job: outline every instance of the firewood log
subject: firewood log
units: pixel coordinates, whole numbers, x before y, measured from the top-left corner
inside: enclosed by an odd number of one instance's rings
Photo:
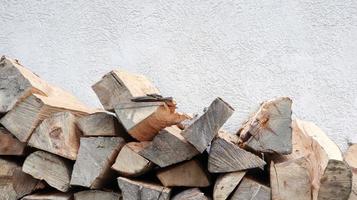
[[[158,90],[147,78],[142,75],[127,72],[123,70],[113,70],[102,77],[100,81],[93,85],[92,88],[98,97],[103,106],[107,110],[114,110],[114,108],[118,103],[128,102],[134,97],[144,96],[148,94],[159,94]]]
[[[122,199],[121,194],[115,192],[111,192],[96,190],[86,190],[88,191],[83,191],[75,193],[74,196],[74,200],[118,200]]]
[[[4,128],[0,127],[0,155],[8,155],[21,156],[25,154],[25,150],[26,144],[21,142],[16,138],[8,131]]]
[[[192,189],[187,189],[175,195],[172,199],[173,200],[208,200],[208,199],[205,195],[205,194],[201,192],[198,188],[190,188]]]
[[[25,196],[20,200],[73,200],[73,194],[69,192],[68,193],[56,192],[49,192],[47,193],[37,193]]]
[[[98,189],[102,187],[106,182],[112,178],[112,172],[110,168],[113,164],[120,150],[125,143],[123,139],[119,137],[93,137],[83,138],[83,136],[80,140],[80,146],[76,161],[73,168],[72,176],[70,184],[78,186],[88,187],[92,189]]]
[[[118,171],[121,175],[126,176],[137,176],[141,175],[145,173],[154,167],[154,164],[150,161],[138,154],[147,144],[148,146],[148,142],[130,142],[125,145],[120,151],[117,157],[115,162],[112,167],[112,169]]]
[[[285,97],[279,98],[264,102],[262,104],[258,111],[243,125],[239,132],[241,142],[245,147],[253,150],[257,152],[268,153],[290,154],[292,151],[292,143],[291,118],[292,110],[291,112],[292,99]]]
[[[231,198],[233,200],[270,200],[271,198],[271,193],[270,188],[250,178],[244,177],[243,179],[233,194]]]
[[[353,144],[350,146],[349,147],[344,156],[345,161],[347,162],[350,167],[352,171],[352,190],[348,200],[357,200],[357,156],[356,158],[357,152],[357,144]]]
[[[143,150],[139,151],[139,154],[161,167],[164,167],[190,159],[199,153],[192,145],[185,140],[181,134],[181,130],[176,126],[172,126],[166,128],[159,133]]]
[[[231,106],[220,98],[216,98],[211,104],[203,115],[193,122],[190,126],[183,130],[182,134],[184,138],[196,148],[201,153],[206,150],[206,149],[217,134],[222,125],[227,121],[229,117],[233,114],[234,110]]]
[[[234,190],[240,182],[245,175],[246,173],[246,171],[239,171],[237,172],[231,172],[224,174],[219,175],[215,183],[213,191],[213,200],[224,200],[228,199],[229,196]]]
[[[155,184],[138,181],[131,180],[123,177],[119,177],[118,179],[118,183],[119,187],[122,191],[123,199],[128,200],[136,200],[140,199],[144,200],[169,200],[170,198],[171,189]]]

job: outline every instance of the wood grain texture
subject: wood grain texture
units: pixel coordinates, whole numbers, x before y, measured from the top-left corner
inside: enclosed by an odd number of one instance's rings
[[[192,189],[187,189],[175,195],[172,199],[173,200],[208,200],[208,199],[205,195],[205,194],[201,192],[198,188],[190,188]]]
[[[234,109],[227,103],[220,98],[216,98],[211,104],[208,108],[207,111],[182,132],[183,137],[185,137],[187,141],[191,143],[201,153],[206,150],[206,149],[213,139],[217,134],[219,130],[222,126],[234,112]]]
[[[0,155],[11,155],[20,156],[25,154],[25,150],[26,144],[22,142],[21,142],[8,131],[5,128],[1,127],[0,128]]]
[[[118,183],[119,187],[122,191],[123,199],[128,200],[140,200],[138,199],[147,200],[168,200],[170,199],[171,189],[155,184],[138,181],[131,180],[123,177],[119,177],[118,179]]]
[[[233,194],[231,198],[233,200],[270,200],[271,198],[271,193],[270,188],[264,185],[263,185],[252,179],[248,178],[245,177],[241,182]]]
[[[91,137],[83,138],[83,136],[80,140],[80,146],[76,162],[74,164],[72,176],[70,184],[78,186],[88,187],[92,189],[97,189],[101,187],[107,181],[113,178],[111,173],[112,173],[110,168],[113,164],[118,153],[122,147],[125,143],[123,139],[119,137]]]
[[[50,192],[48,193],[37,193],[25,196],[20,200],[73,200],[73,194],[69,192],[68,193],[56,192]]]
[[[139,154],[161,167],[164,167],[190,159],[199,153],[192,145],[185,140],[181,134],[181,130],[176,126],[171,126],[173,127],[168,127],[163,130],[157,135],[155,137],[149,144],[149,145],[139,152]]]
[[[229,196],[234,190],[243,178],[245,176],[246,172],[244,171],[239,171],[237,172],[232,172],[219,175],[217,179],[216,180],[213,191],[213,200],[224,200],[228,199]]]
[[[348,200],[357,200],[357,157],[356,159],[357,151],[357,144],[351,144],[345,153],[344,156],[344,160],[347,162],[351,169],[352,173],[352,190]]]
[[[83,191],[75,193],[74,196],[74,200],[121,200],[122,198],[121,194],[114,192],[110,192],[98,190],[86,190],[88,191]]]

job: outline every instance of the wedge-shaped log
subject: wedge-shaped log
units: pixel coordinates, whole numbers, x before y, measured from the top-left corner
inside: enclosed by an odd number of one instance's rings
[[[192,160],[181,163],[177,164],[178,165],[168,167],[157,172],[157,176],[160,181],[164,186],[169,187],[177,186],[194,187],[206,187],[210,185],[210,179],[208,174],[197,160]]]
[[[72,169],[72,165],[66,160],[56,155],[52,154],[42,151],[36,151],[28,156],[25,161],[22,168],[23,172],[29,174],[37,179],[43,180],[47,182],[51,186],[62,192],[68,192],[70,185],[70,181]]]
[[[270,188],[250,178],[244,177],[243,179],[233,194],[231,198],[233,200],[270,200],[271,198],[271,192]]]
[[[228,140],[228,136],[224,137],[222,133],[217,137],[213,140],[209,154],[208,163],[208,170],[212,173],[218,173],[227,172],[240,171],[248,169],[262,167],[266,164],[265,161],[260,158],[254,154],[247,151],[241,148],[237,145]]]
[[[345,161],[347,162],[350,167],[352,171],[352,177],[353,175],[352,182],[352,190],[350,196],[348,200],[357,200],[357,156],[356,158],[357,152],[357,144],[353,144],[350,146],[349,147],[344,156]]]
[[[199,153],[192,145],[185,140],[181,134],[181,130],[176,126],[172,126],[166,128],[159,133],[143,150],[139,151],[139,154],[161,167],[164,167],[190,159]]]
[[[172,199],[173,200],[208,200],[208,199],[205,195],[205,194],[201,192],[198,188],[192,188],[183,191],[175,195]]]
[[[112,172],[110,168],[113,164],[120,150],[125,143],[123,139],[119,137],[93,137],[83,138],[83,136],[80,140],[80,146],[76,161],[73,169],[72,176],[70,184],[79,186],[88,187],[92,189],[98,189],[102,187],[106,182],[112,178]]]
[[[111,192],[96,190],[86,190],[88,191],[83,191],[75,193],[74,196],[74,200],[119,200],[121,199],[121,195],[120,194],[115,192]]]
[[[147,78],[142,75],[127,72],[123,70],[113,70],[102,77],[100,81],[93,85],[92,88],[98,97],[103,106],[107,110],[114,110],[114,108],[117,104],[130,101],[134,97],[144,96],[148,94],[159,94],[158,90]]]
[[[77,104],[69,103],[67,99],[64,100],[60,98],[47,97],[39,95],[31,95],[21,102],[16,106],[0,120],[0,123],[21,141],[23,142],[27,142],[35,128],[39,125],[42,120],[49,117],[54,113],[64,111],[71,111],[74,115],[79,116],[87,115],[89,113],[93,111],[89,110],[86,110],[76,106]]]
[[[119,104],[115,107],[115,111],[118,118],[123,125],[131,136],[136,139],[140,141],[151,141],[158,132],[166,127],[174,125],[188,118],[186,115],[175,112],[175,108],[164,102],[130,102],[128,103],[123,103]]]
[[[18,156],[23,155],[25,154],[25,150],[26,144],[21,142],[16,138],[8,131],[4,128],[0,127],[0,155],[11,155]]]
[[[292,100],[286,96],[279,98],[264,102],[262,104],[258,111],[245,123],[239,132],[240,137],[243,144],[248,148],[253,150],[257,152],[269,153],[290,154],[292,151],[292,143],[291,116],[292,112],[291,110]]]
[[[76,159],[79,147],[79,142],[81,133],[76,125],[76,117],[69,112],[60,112],[52,114],[49,118],[42,121],[42,122],[35,130],[30,138],[28,143],[29,145],[37,148],[72,160]]]
[[[31,176],[23,172],[20,165],[12,161],[7,160],[0,158],[0,195],[0,199],[9,200],[18,199],[38,189],[44,188],[44,184],[39,180],[35,179]]]
[[[159,185],[150,183],[146,183],[144,182],[131,180],[123,177],[119,177],[118,179],[118,183],[119,187],[122,191],[123,199],[128,200],[136,200],[140,199],[151,200],[169,200],[170,198],[171,189],[169,188],[163,187]]]
[[[244,171],[240,171],[236,172],[232,172],[224,174],[219,175],[215,183],[213,191],[213,199],[216,200],[224,200],[228,199],[229,196],[234,190],[243,178],[245,176],[246,172]]]
[[[191,124],[190,126],[183,130],[182,134],[186,139],[189,142],[201,153],[206,150],[206,149],[217,134],[219,130],[222,126],[234,112],[234,109],[227,103],[220,98],[216,98],[211,104],[208,108],[206,112]]]
[[[56,192],[50,192],[46,193],[37,193],[25,196],[20,200],[72,200],[73,198],[73,194],[69,192],[68,193]]]
[[[120,151],[117,157],[115,162],[112,167],[112,169],[118,171],[121,175],[126,176],[138,176],[143,174],[148,171],[154,167],[153,163],[142,156],[138,154],[144,147],[148,145],[148,142],[130,142],[125,145]]]

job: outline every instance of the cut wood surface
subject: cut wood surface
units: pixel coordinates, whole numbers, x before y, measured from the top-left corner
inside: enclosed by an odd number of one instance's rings
[[[241,148],[237,145],[229,141],[229,136],[222,136],[229,133],[222,134],[221,134],[213,140],[210,150],[208,161],[208,170],[212,173],[217,173],[239,171],[254,168],[262,167],[266,164],[265,161],[260,158],[254,154],[247,151]]]
[[[115,162],[111,168],[117,171],[122,175],[125,176],[138,176],[148,171],[154,167],[153,163],[142,156],[138,154],[144,147],[148,145],[148,142],[130,142],[132,143],[127,143],[120,151],[117,157]]]
[[[287,97],[281,97],[269,101],[263,102],[261,106],[257,112],[244,124],[242,128],[239,132],[241,140],[246,147],[252,149],[257,152],[269,153],[288,154],[292,153],[292,141],[291,118],[292,110],[291,112],[292,100]]]
[[[164,129],[157,135],[154,138],[143,150],[139,151],[139,154],[161,167],[164,167],[190,159],[199,153],[192,145],[185,140],[181,134],[181,130],[176,126],[172,126]]]
[[[177,186],[194,187],[206,187],[210,185],[210,179],[204,168],[202,166],[197,160],[190,160],[176,165],[165,168],[157,172],[157,176],[160,181],[164,186],[169,187]]]
[[[70,185],[70,181],[72,169],[72,165],[66,160],[56,155],[52,154],[42,151],[36,151],[28,156],[25,161],[22,168],[23,172],[29,174],[35,178],[46,181],[49,185],[55,188],[60,191],[65,192],[69,190]]]
[[[252,179],[248,178],[245,177],[241,182],[233,194],[231,198],[233,200],[270,200],[271,198],[271,193],[270,188]]]
[[[208,199],[205,195],[205,194],[201,192],[198,188],[190,188],[192,189],[187,189],[175,195],[172,199],[173,200],[208,200]]]
[[[131,180],[123,177],[119,177],[118,179],[118,183],[119,187],[122,191],[123,199],[128,200],[140,200],[138,199],[147,200],[169,200],[170,198],[171,189],[155,184],[138,181]]]
[[[79,147],[79,142],[81,133],[76,125],[76,117],[69,112],[60,112],[53,114],[43,121],[35,130],[30,138],[28,144],[39,149],[47,151],[72,160],[76,159]]]
[[[48,193],[37,193],[25,196],[20,200],[72,200],[73,198],[73,194],[71,193],[53,192],[50,192]]]
[[[234,109],[227,103],[220,98],[216,98],[211,104],[208,108],[206,112],[191,124],[190,126],[183,130],[182,134],[186,139],[189,142],[201,153],[206,150],[206,149],[217,134],[219,130],[222,126],[234,112]]]
[[[215,183],[213,191],[213,200],[224,200],[228,199],[229,196],[234,190],[240,182],[245,175],[247,173],[244,171],[239,171],[237,172],[232,172],[224,174],[219,175]]]
[[[114,110],[114,108],[118,103],[128,102],[134,97],[144,96],[148,94],[159,94],[159,90],[145,77],[139,74],[130,73],[123,70],[113,70],[102,77],[100,81],[93,85],[92,88],[98,97],[101,103],[106,110]]]
[[[25,150],[26,144],[21,142],[8,131],[4,128],[0,127],[0,155],[13,155],[20,156],[25,154]]]
[[[88,187],[92,189],[97,189],[103,186],[107,181],[113,179],[110,168],[113,164],[120,150],[125,143],[123,139],[119,137],[93,137],[83,138],[83,136],[80,140],[80,146],[76,161],[74,165],[71,181],[71,185],[75,185],[79,186]]]
[[[348,200],[357,200],[357,155],[357,144],[352,144],[348,149],[344,155],[344,158],[350,167],[352,172],[352,190],[350,196]]]
[[[119,104],[115,107],[115,111],[118,118],[123,125],[131,136],[139,141],[151,141],[158,132],[163,129],[170,126],[175,125],[188,118],[188,116],[183,114],[177,113],[175,110],[175,105],[167,104],[164,102],[131,102],[127,103],[123,103]]]
[[[5,200],[13,200],[18,199],[38,189],[44,188],[44,184],[39,180],[35,179],[31,176],[23,172],[20,165],[12,161],[7,160],[0,158],[0,199]]]
[[[88,191],[83,191],[75,193],[74,196],[74,200],[118,200],[122,199],[120,194],[115,192],[111,192],[96,190],[86,190]]]

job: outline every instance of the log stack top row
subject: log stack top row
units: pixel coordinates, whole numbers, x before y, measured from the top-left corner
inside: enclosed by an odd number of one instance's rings
[[[171,97],[164,97],[148,78],[121,70],[114,70],[103,76],[101,80],[92,86],[104,109],[95,109],[88,107],[71,94],[48,83],[23,66],[17,60],[2,56],[0,62],[0,200],[95,200],[166,200],[170,199],[179,200],[271,200],[357,200],[357,174],[357,146],[352,144],[344,157],[335,143],[318,127],[313,123],[292,118],[292,100],[287,97],[280,97],[263,102],[259,107],[235,133],[228,133],[222,127],[236,110],[220,97],[215,98],[202,114],[193,116],[176,111],[176,101]]]

